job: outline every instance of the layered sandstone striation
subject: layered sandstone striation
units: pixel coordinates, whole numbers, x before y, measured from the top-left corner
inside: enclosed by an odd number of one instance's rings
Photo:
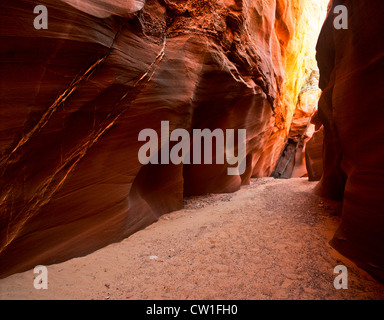
[[[106,1],[40,0],[39,4],[47,6],[49,21],[47,30],[36,30],[33,25],[35,0],[3,0],[0,5],[1,42],[0,141],[0,189],[0,277],[41,264],[48,264],[85,254],[125,237],[155,221],[161,214],[181,208],[184,195],[235,191],[252,177],[268,176],[272,171],[289,132],[298,94],[304,82],[308,67],[315,63],[308,48],[315,38],[307,36],[309,18],[313,19],[311,29],[319,28],[322,20],[320,13],[326,2],[302,0],[188,0]],[[227,176],[227,165],[142,165],[138,160],[138,133],[146,127],[160,131],[161,120],[169,120],[171,129],[247,129],[246,172],[240,176]]]
[[[384,3],[380,1],[367,2],[346,0],[347,1],[335,0],[322,30],[318,44],[318,59],[320,70],[320,85],[323,91],[319,104],[319,116],[324,126],[324,144],[322,190],[322,195],[338,200],[342,200],[342,219],[341,224],[331,243],[339,251],[369,271],[377,278],[384,282],[384,170],[383,166],[384,148],[384,130],[383,121],[384,115],[383,100],[384,42],[381,41],[384,30],[382,19],[384,12]],[[348,29],[334,29],[333,7],[344,4],[348,11]]]

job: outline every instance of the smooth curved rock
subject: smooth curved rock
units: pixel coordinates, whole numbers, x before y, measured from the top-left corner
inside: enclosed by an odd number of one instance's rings
[[[85,13],[89,14],[98,18],[107,18],[113,15],[124,17],[129,17],[130,14],[135,13],[141,10],[144,6],[146,0],[80,0],[61,0],[64,2]]]
[[[338,200],[343,199],[342,219],[341,224],[331,243],[339,251],[367,270],[379,280],[384,281],[384,169],[383,165],[384,151],[384,129],[383,122],[384,114],[383,101],[384,43],[381,39],[384,31],[382,20],[384,12],[384,2],[380,1],[365,2],[359,1],[346,1],[334,0],[330,9],[330,13],[325,23],[319,39],[317,60],[320,68],[320,85],[323,91],[319,104],[319,116],[324,126],[324,169],[322,181],[322,195]],[[348,11],[348,29],[336,30],[333,24],[334,19],[333,8],[337,5],[345,5]]]
[[[323,161],[322,157],[323,153],[324,128],[322,126],[318,131],[314,132],[311,138],[306,144],[305,149],[305,153],[306,167],[308,174],[309,181],[320,181],[322,177],[323,173]]]

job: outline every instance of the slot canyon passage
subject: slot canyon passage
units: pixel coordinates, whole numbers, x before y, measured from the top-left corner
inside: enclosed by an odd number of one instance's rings
[[[82,0],[41,0],[38,4],[48,8],[48,29],[36,29],[34,25],[36,0],[3,0],[0,4],[1,43],[0,122],[1,171],[0,230],[0,299],[384,299],[384,137],[382,89],[384,85],[383,1],[328,0]],[[170,129],[235,129],[246,129],[245,171],[240,175],[227,175],[228,164],[141,164],[138,159],[140,130],[148,128],[161,132],[161,121],[169,121]],[[33,267],[46,264],[49,274],[49,290],[35,290]],[[348,270],[348,290],[335,290],[334,267],[344,264]],[[339,4],[348,9],[348,29],[336,29],[334,9]]]

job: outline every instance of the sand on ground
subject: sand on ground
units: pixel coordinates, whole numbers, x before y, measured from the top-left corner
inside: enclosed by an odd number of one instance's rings
[[[93,253],[58,264],[48,266],[48,289],[36,290],[33,285],[35,275],[33,269],[0,280],[0,299],[159,299],[163,300],[206,299],[250,300],[265,299],[384,299],[384,286],[376,282],[365,272],[331,248],[328,243],[337,227],[340,219],[335,213],[335,205],[324,201],[313,193],[316,183],[303,178],[281,180],[264,178],[252,180],[251,184],[232,194],[208,195],[185,200],[185,209],[164,215],[159,221],[118,243],[112,244]],[[334,268],[338,265],[346,265],[348,272],[348,289],[334,289]]]

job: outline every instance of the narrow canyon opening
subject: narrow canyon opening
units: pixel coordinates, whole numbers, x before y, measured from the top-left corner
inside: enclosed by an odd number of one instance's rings
[[[194,273],[232,275],[235,298],[292,298],[292,291],[299,298],[349,298],[346,293],[332,293],[319,279],[333,283],[325,270],[340,261],[348,265],[359,290],[351,291],[354,298],[379,298],[384,267],[383,173],[379,149],[383,144],[383,127],[379,120],[383,116],[381,92],[384,48],[379,40],[384,31],[379,18],[384,11],[384,4],[364,4],[350,0],[165,0],[100,1],[41,0],[39,4],[47,9],[36,21],[35,2],[28,0],[4,0],[0,5],[1,24],[0,158],[0,283],[13,298],[11,287],[36,265],[49,265],[59,281],[71,281],[57,273],[64,268],[77,268],[78,258],[93,272],[91,277],[105,279],[92,266],[111,268],[116,279],[125,277],[106,260],[118,257],[137,279],[146,280],[135,268],[142,267],[150,274],[157,272],[165,276],[182,268],[193,283]],[[135,279],[139,293],[132,288],[115,293],[117,298],[169,298],[177,288],[187,298],[230,298],[222,279],[214,276],[212,282],[220,291],[205,286],[207,296],[173,283],[172,289],[143,288]],[[193,130],[209,133],[201,141],[219,141],[210,135],[215,129],[224,134],[222,150],[237,154],[237,164],[219,160],[220,145],[199,150],[199,161],[169,162],[171,148],[183,146],[182,133],[188,133],[188,156],[197,150]],[[294,270],[285,270],[278,279],[281,290],[273,292],[266,287],[274,281],[266,280],[260,296],[254,295],[248,283],[269,268],[275,271],[294,265],[300,252],[304,253]],[[145,163],[139,158],[144,144],[151,142],[150,135],[156,136],[155,153],[160,161]],[[148,266],[139,259],[149,256],[152,263],[161,260],[154,248],[170,259],[177,256],[177,263],[166,262],[169,269]],[[335,23],[337,5],[346,9],[347,28],[337,28]],[[319,276],[303,289],[297,284],[309,275],[302,268],[310,269]],[[83,298],[105,298],[105,288],[92,287],[96,295],[78,295]],[[178,140],[162,137],[165,121],[170,133],[179,130]],[[237,260],[245,275],[243,279],[234,265],[221,260]],[[233,175],[228,170],[243,163],[245,170]],[[228,132],[234,132],[234,145],[227,144]],[[258,272],[247,274],[247,264],[252,265]],[[360,267],[371,274],[359,279]],[[238,139],[240,130],[246,132],[245,141]],[[148,133],[147,140],[139,138],[143,130]],[[215,259],[220,259],[216,269],[210,267]],[[248,288],[243,296],[239,283]],[[169,160],[161,162],[165,149]],[[312,269],[310,261],[318,264],[318,269]],[[57,286],[52,295],[61,295]],[[367,296],[362,287],[371,288]],[[209,164],[203,161],[210,154]],[[246,153],[241,154],[241,142]]]

